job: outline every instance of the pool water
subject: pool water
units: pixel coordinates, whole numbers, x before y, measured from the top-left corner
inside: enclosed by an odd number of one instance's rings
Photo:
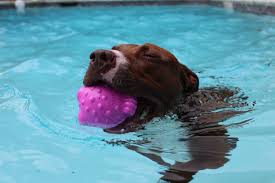
[[[182,162],[188,160],[188,148],[176,141],[184,134],[184,129],[179,128],[179,122],[169,117],[147,125],[146,129],[138,132],[120,135],[108,134],[97,128],[79,126],[77,120],[77,107],[76,93],[82,82],[83,75],[89,62],[89,55],[92,50],[102,48],[108,49],[119,43],[138,43],[151,42],[170,50],[183,63],[199,74],[201,86],[218,86],[239,87],[248,97],[249,102],[257,101],[253,111],[227,120],[221,123],[230,124],[245,120],[250,120],[247,124],[237,128],[233,127],[228,129],[230,136],[238,138],[237,147],[228,153],[229,161],[219,168],[202,170],[194,175],[192,182],[224,182],[275,183],[275,31],[275,18],[270,16],[258,16],[250,14],[234,13],[222,9],[205,6],[131,6],[127,7],[106,7],[38,8],[27,9],[26,14],[20,15],[13,10],[0,10],[0,179],[0,183],[60,182],[73,183],[77,182],[110,183],[150,183],[157,182],[167,168],[124,146],[111,144],[105,141],[137,141],[146,139],[152,142],[138,148],[162,150],[161,157],[167,162],[172,163],[176,161]]]

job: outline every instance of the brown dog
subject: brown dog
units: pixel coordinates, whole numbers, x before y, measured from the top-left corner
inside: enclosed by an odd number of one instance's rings
[[[115,46],[110,50],[95,50],[90,56],[91,62],[85,76],[84,81],[84,86],[92,86],[102,81],[115,89],[132,96],[137,97],[138,103],[138,109],[136,115],[130,119],[127,119],[123,124],[116,128],[118,133],[118,128],[122,132],[133,131],[143,123],[148,121],[157,116],[165,114],[177,101],[179,97],[192,93],[198,90],[199,82],[197,75],[185,66],[178,62],[178,61],[174,55],[164,49],[152,44],[147,43],[142,45],[126,44]]]
[[[242,107],[246,105],[246,97],[241,98],[237,96],[238,90],[232,90],[225,88],[208,88],[198,90],[199,84],[199,80],[196,74],[178,61],[175,56],[166,50],[155,45],[146,43],[142,45],[126,44],[115,46],[110,50],[96,50],[90,56],[91,61],[83,81],[85,86],[91,86],[100,83],[104,83],[115,89],[132,96],[137,97],[138,103],[138,107],[135,115],[116,127],[106,130],[107,132],[118,133],[124,133],[136,130],[155,117],[160,117],[167,113],[176,114],[177,120],[183,122],[182,127],[187,127],[189,138],[185,139],[175,136],[176,141],[170,143],[183,145],[184,141],[187,144],[191,159],[187,163],[175,158],[175,164],[169,164],[162,159],[162,147],[158,147],[158,151],[151,151],[150,148],[140,148],[143,144],[123,143],[127,148],[135,151],[167,168],[162,179],[171,182],[189,182],[196,173],[201,170],[221,167],[228,161],[227,156],[230,150],[236,146],[237,138],[228,137],[226,127],[218,123],[233,116],[246,112],[246,111],[227,109],[230,108]],[[154,149],[161,143],[152,141],[159,138],[152,137],[150,142],[146,141],[146,145],[154,144]],[[244,121],[236,124],[237,126],[248,121]],[[179,152],[175,151],[170,154],[176,154]],[[168,146],[164,149],[171,149]]]

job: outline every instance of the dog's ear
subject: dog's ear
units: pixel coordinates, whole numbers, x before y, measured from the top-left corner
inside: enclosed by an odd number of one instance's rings
[[[199,87],[199,80],[197,75],[184,65],[180,64],[180,68],[179,69],[181,81],[182,84],[183,94],[190,93],[192,93],[198,91]]]

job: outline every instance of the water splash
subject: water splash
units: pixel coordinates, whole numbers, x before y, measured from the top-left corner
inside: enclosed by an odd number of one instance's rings
[[[14,2],[17,12],[20,13],[24,13],[25,11],[25,1],[23,0],[17,0]]]

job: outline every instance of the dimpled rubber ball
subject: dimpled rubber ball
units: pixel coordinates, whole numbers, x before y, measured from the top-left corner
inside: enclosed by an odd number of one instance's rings
[[[122,94],[106,86],[94,86],[92,87],[81,87],[78,92],[77,97],[79,105],[79,109],[78,118],[80,124],[83,125],[93,126],[103,128],[111,128],[116,126],[121,123],[127,118],[134,115],[137,107],[137,100],[133,97]]]

